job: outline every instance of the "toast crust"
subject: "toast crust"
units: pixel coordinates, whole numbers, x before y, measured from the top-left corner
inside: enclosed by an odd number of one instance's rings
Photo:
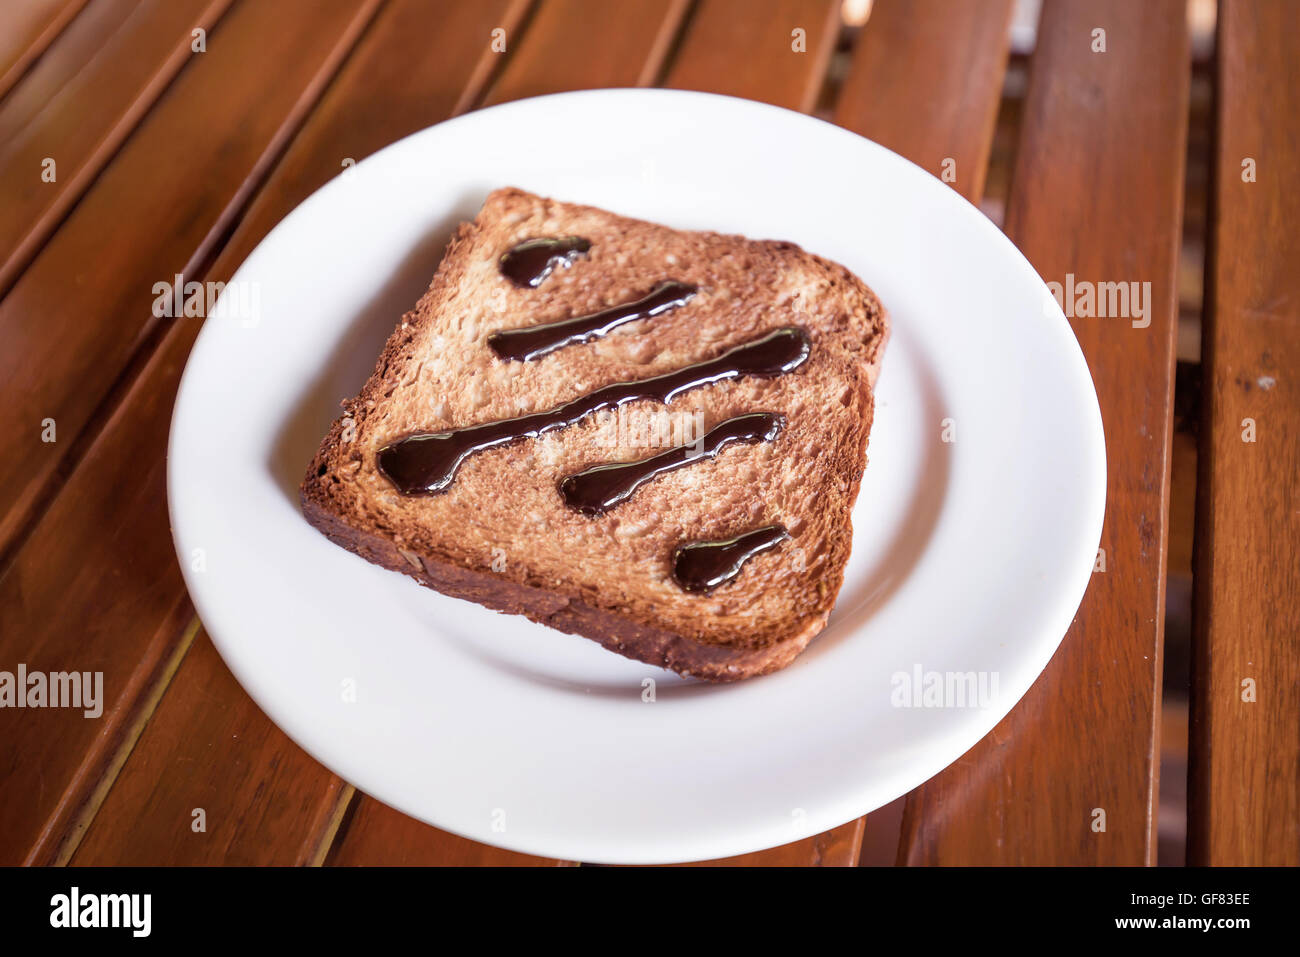
[[[507,188],[491,194],[476,220],[459,227],[425,296],[397,325],[366,385],[328,432],[299,490],[304,517],[332,541],[373,563],[405,574],[438,591],[591,639],[627,657],[715,682],[767,674],[788,665],[824,627],[843,579],[852,539],[849,513],[860,487],[874,410],[872,392],[888,335],[888,316],[871,290],[847,269],[788,243],[679,231]],[[509,417],[514,400],[544,408],[603,385],[695,362],[792,320],[814,334],[811,366],[768,383],[736,382],[703,388],[694,399],[708,411],[705,429],[732,415],[772,408],[791,422],[776,442],[724,451],[717,461],[680,470],[656,481],[601,521],[570,514],[556,493],[557,478],[612,455],[596,447],[586,424],[467,460],[451,491],[435,497],[401,497],[376,473],[374,450],[397,434]],[[577,346],[529,363],[503,363],[482,346],[485,334],[619,301],[669,274],[701,285],[696,312],[666,317],[593,346]],[[794,567],[784,546],[750,560],[738,581],[710,596],[689,598],[668,582],[668,541],[720,537],[776,519],[788,524],[809,565]],[[509,243],[547,233],[596,235],[591,260],[556,272],[538,291],[511,291],[491,266]],[[626,236],[633,254],[655,253],[660,264],[630,278],[636,255],[611,256]],[[514,549],[504,568],[490,558],[494,543]],[[504,298],[504,309],[480,309],[479,301]],[[498,385],[476,393],[484,379]]]

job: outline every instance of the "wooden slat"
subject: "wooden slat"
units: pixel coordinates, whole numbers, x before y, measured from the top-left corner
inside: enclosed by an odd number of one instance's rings
[[[545,0],[527,27],[526,36],[487,96],[484,106],[532,96],[602,86],[647,86],[655,81],[689,4],[689,0],[640,0],[632,4],[613,4],[603,0]]]
[[[224,665],[207,636],[200,634],[184,659],[188,680],[173,680],[111,790],[70,863],[123,865],[238,864],[302,865],[316,859],[351,790],[294,744],[262,714]]]
[[[106,810],[95,816],[75,861],[111,864],[128,852],[115,835],[130,833],[155,856],[171,864],[209,861],[214,844],[181,840],[170,823],[213,798],[194,794],[197,783],[175,769],[200,764],[219,780],[225,771],[270,789],[259,795],[266,818],[278,822],[270,831],[223,811],[220,848],[225,860],[318,862],[328,843],[343,786],[282,735],[232,681],[216,654],[188,654],[168,688],[165,708],[149,726],[108,794]],[[390,142],[449,115],[488,73],[490,30],[500,25],[512,30],[527,4],[513,0],[467,5],[448,0],[392,0],[377,17],[252,204],[205,278],[226,281],[263,236],[305,197],[340,171],[344,158],[359,160]],[[200,327],[197,320],[175,324],[51,510],[94,494],[92,490],[132,481],[138,458],[162,460],[172,406],[183,366]],[[162,469],[148,476],[138,497],[127,502],[101,502],[81,523],[117,535],[115,561],[129,564],[135,580],[162,579],[158,589],[189,608],[170,543]],[[255,750],[244,750],[217,731],[236,724],[242,739],[259,742]],[[422,56],[428,42],[434,24],[446,55]],[[177,713],[193,733],[177,735],[171,726]],[[288,765],[302,769],[299,777],[280,773]]]
[[[285,0],[274,5],[241,3],[222,19],[208,38],[207,52],[194,56],[163,99],[0,303],[0,339],[15,346],[0,353],[0,385],[12,427],[0,432],[0,554],[5,553],[35,512],[56,473],[78,449],[76,441],[133,356],[163,323],[152,315],[155,284],[196,270],[277,154],[376,8],[378,0]],[[57,442],[42,442],[43,421],[56,420]],[[293,44],[281,43],[285,21],[295,22]]]
[[[885,146],[938,176],[974,203],[982,194],[1007,61],[1012,0],[989,0],[976,4],[955,4],[948,0],[877,0],[853,52],[852,64],[835,106],[834,121]],[[952,160],[949,177],[944,161]]]
[[[96,0],[68,27],[12,93],[0,105],[0,184],[4,185],[5,201],[0,207],[0,297],[74,203],[192,55],[192,28],[210,30],[232,0]],[[45,160],[54,161],[53,182],[45,175]]]
[[[432,866],[443,865],[466,866],[562,866],[565,862],[507,851],[453,835],[417,821],[373,799],[359,795],[357,803],[343,826],[341,838],[330,851],[324,863],[334,866]]]
[[[1300,31],[1300,4],[1275,0],[1225,0],[1219,5],[1217,135],[1207,323],[1204,332],[1204,414],[1196,537],[1196,614],[1190,780],[1189,863],[1224,865],[1300,865],[1300,589],[1300,380],[1300,190],[1300,61],[1295,52]],[[1254,441],[1244,441],[1253,422]]]
[[[0,97],[4,97],[68,24],[86,4],[86,0],[16,0],[0,5]]]
[[[1005,230],[1048,281],[1151,282],[1149,327],[1136,328],[1125,318],[1071,320],[1097,387],[1107,440],[1108,504],[1101,545],[1106,551],[1106,572],[1095,574],[1075,621],[1045,672],[1012,713],[970,752],[908,797],[901,858],[909,863],[974,864],[1152,864],[1154,852],[1168,475],[1171,424],[1177,267],[1190,68],[1184,4],[1178,0],[1075,2],[1048,1],[1044,6]],[[1105,29],[1106,52],[1092,52],[1093,29]]]
[[[700,0],[689,21],[686,36],[666,78],[665,86],[745,97],[807,112],[814,108],[839,31],[839,3],[834,0]],[[802,52],[796,51],[796,31],[802,31]]]
[[[149,324],[152,284],[202,259],[230,213],[313,101],[368,21],[375,7],[346,0],[285,0],[274,5],[240,4],[213,30],[206,53],[195,59],[0,306],[0,331],[11,347],[0,353],[0,381],[14,428],[0,432],[0,481],[7,503],[21,496],[26,502],[54,471],[55,450],[71,442]],[[105,434],[88,446],[70,485],[54,500],[0,577],[0,660],[43,671],[103,671],[104,715],[92,720],[68,709],[7,712],[0,748],[5,787],[0,790],[0,862],[56,860],[158,684],[174,666],[178,639],[191,615],[167,534],[164,486],[166,434],[174,390],[139,393],[133,406],[107,414]],[[161,381],[176,381],[186,353],[174,351],[157,354],[148,366]],[[43,416],[56,417],[59,442],[43,446],[38,435]],[[297,20],[293,45],[281,43],[284,17]],[[198,323],[181,318],[171,328],[191,335]],[[274,67],[274,83],[256,65]]]

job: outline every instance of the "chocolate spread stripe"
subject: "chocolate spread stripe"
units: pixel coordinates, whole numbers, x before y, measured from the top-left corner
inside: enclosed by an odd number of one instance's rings
[[[714,459],[726,445],[739,442],[750,443],[775,440],[784,423],[783,417],[774,413],[751,413],[726,420],[708,432],[697,445],[682,445],[641,460],[598,465],[567,477],[560,484],[560,491],[568,506],[589,515],[601,515],[631,497],[639,487],[662,474],[700,462]]]
[[[648,379],[610,384],[550,410],[437,433],[418,433],[398,440],[379,450],[377,458],[379,470],[404,494],[430,494],[443,492],[450,486],[461,463],[476,452],[566,427],[600,410],[618,407],[630,401],[646,399],[667,403],[688,390],[746,375],[772,377],[790,372],[805,362],[812,347],[808,333],[801,328],[788,326],[734,348],[717,357]]]
[[[582,237],[568,236],[569,237],[531,239],[518,244],[501,256],[498,265],[500,272],[513,283],[521,287],[534,288],[540,286],[556,267],[569,267],[575,258],[586,255],[592,243]]]
[[[754,556],[775,547],[791,537],[783,525],[773,524],[720,541],[700,541],[679,545],[673,553],[673,577],[684,590],[691,592],[708,592],[736,578],[747,561]]]
[[[487,344],[502,359],[524,361],[533,360],[570,345],[585,343],[605,336],[618,327],[627,323],[656,316],[681,306],[690,300],[697,292],[697,286],[672,280],[659,282],[649,294],[635,301],[615,306],[590,314],[543,324],[497,332],[488,337]]]

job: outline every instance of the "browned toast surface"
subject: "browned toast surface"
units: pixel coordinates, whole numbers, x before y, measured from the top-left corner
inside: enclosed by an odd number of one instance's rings
[[[674,229],[504,188],[490,194],[476,219],[459,227],[425,296],[398,324],[368,382],[330,429],[309,469],[300,493],[306,518],[339,545],[444,592],[591,638],[630,657],[714,680],[743,678],[784,667],[822,629],[839,589],[851,544],[850,514],[860,483],[873,411],[871,391],[888,332],[884,310],[869,289],[847,270],[788,243]],[[446,432],[554,410],[612,384],[649,379],[718,357],[779,329],[795,327],[808,335],[807,359],[784,375],[735,377],[689,390],[667,404],[643,398],[541,434],[478,451],[463,460],[444,492],[405,495],[379,466],[379,451],[412,436]],[[756,412],[774,413],[782,427],[771,441],[739,442],[647,481],[604,514],[585,514],[567,504],[559,488],[564,479],[597,465],[646,459],[707,432],[726,420]],[[569,319],[640,300],[666,280],[687,284],[696,290],[683,304],[529,360],[502,359],[487,343],[494,333]],[[684,543],[722,540],[772,524],[786,528],[790,538],[746,560],[733,580],[704,593],[687,591],[674,574],[674,554]],[[535,287],[522,286],[501,274],[500,257],[527,239],[577,236],[591,245]]]

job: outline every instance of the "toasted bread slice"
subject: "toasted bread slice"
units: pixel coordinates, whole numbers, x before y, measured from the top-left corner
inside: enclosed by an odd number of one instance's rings
[[[678,230],[512,189],[491,192],[475,220],[459,227],[426,293],[395,329],[366,385],[328,432],[300,489],[306,519],[333,541],[374,563],[402,572],[439,591],[596,640],[612,651],[688,675],[724,682],[785,667],[824,626],[841,584],[851,545],[850,512],[858,492],[873,413],[872,389],[888,333],[886,314],[871,289],[847,270],[788,243]],[[638,303],[667,281],[686,291],[652,316],[619,320],[532,357],[501,357],[500,335]],[[571,478],[597,466],[676,456],[680,462],[652,475],[608,509],[574,507]],[[708,377],[767,337],[801,336],[808,347],[782,370]],[[477,427],[501,438],[513,421],[524,434],[473,447],[434,481],[420,455]],[[765,412],[770,434],[725,443],[710,456],[694,441],[720,425]],[[659,402],[648,385],[702,364],[706,380]],[[579,237],[554,256],[514,253],[527,240]],[[592,412],[583,402],[622,389],[619,403]],[[697,545],[725,541],[748,535],[728,550]]]

